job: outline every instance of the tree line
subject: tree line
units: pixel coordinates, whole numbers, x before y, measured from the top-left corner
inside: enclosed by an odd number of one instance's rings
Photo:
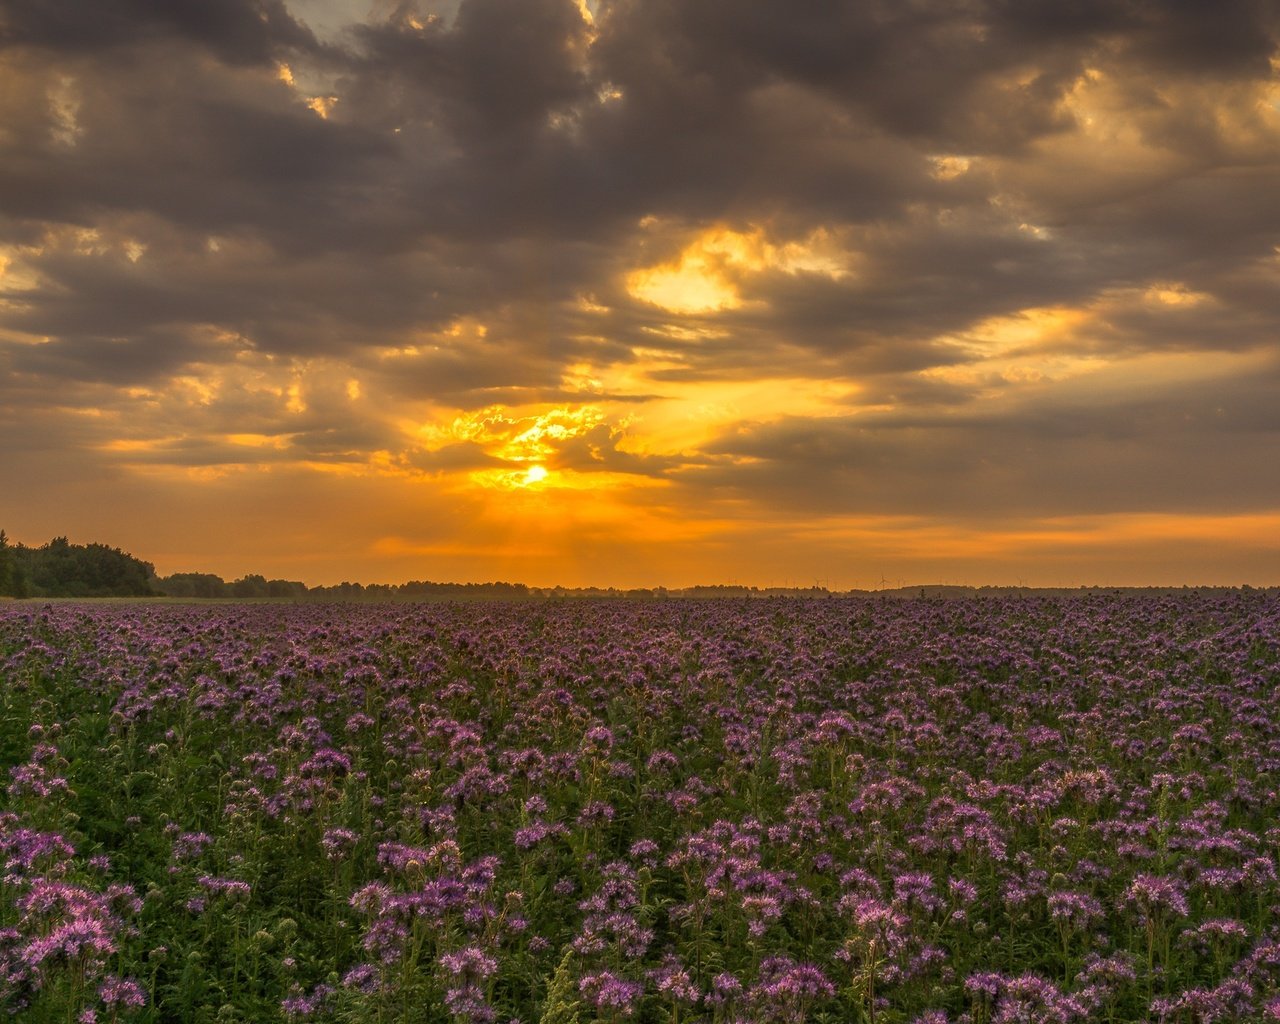
[[[345,582],[331,586],[310,587],[299,581],[268,579],[259,574],[249,574],[229,582],[211,573],[182,572],[163,577],[157,576],[153,565],[116,548],[99,543],[71,544],[66,537],[57,537],[38,548],[10,542],[0,529],[0,597],[162,597],[208,599],[253,599],[258,598],[360,601],[451,599],[507,599],[533,596],[529,588],[522,584],[499,583],[463,584],[416,581],[394,585]]]
[[[534,596],[530,588],[522,584],[498,583],[440,583],[413,581],[401,584],[365,584],[345,581],[336,585],[307,587],[303,582],[278,579],[268,579],[255,573],[229,582],[214,574],[188,572],[152,580],[153,587],[164,596],[180,598],[229,599],[279,598],[300,600],[345,601],[429,600],[435,598],[462,599],[507,599]]]
[[[57,537],[42,546],[34,548],[11,543],[4,531],[0,529],[0,596],[21,597],[125,597],[154,595],[155,570],[151,563],[142,561],[119,549],[98,543],[84,545],[72,544],[64,537]]]

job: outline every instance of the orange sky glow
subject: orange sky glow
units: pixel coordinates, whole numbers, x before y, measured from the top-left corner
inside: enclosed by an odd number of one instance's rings
[[[356,0],[238,0],[215,18],[103,11],[84,32],[39,6],[21,7],[0,30],[0,528],[29,545],[60,535],[119,546],[169,572],[260,573],[309,583],[513,580],[539,586],[675,587],[707,583],[871,589],[923,583],[1095,585],[1280,584],[1280,16],[1257,4],[1068,16],[1044,4],[830,5],[802,26],[784,5],[686,0],[477,0],[372,6]]]

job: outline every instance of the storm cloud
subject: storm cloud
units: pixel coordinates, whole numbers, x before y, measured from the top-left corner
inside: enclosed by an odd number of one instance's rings
[[[121,2],[0,0],[0,525],[28,543],[65,531],[132,547],[165,570],[315,571],[316,580],[429,575],[425,552],[457,551],[442,570],[464,579],[522,572],[529,582],[657,583],[645,571],[768,582],[786,555],[866,581],[895,559],[901,575],[943,576],[958,557],[893,543],[893,522],[927,523],[937,536],[998,538],[1070,517],[1171,516],[1200,547],[1190,574],[1213,575],[1223,521],[1280,517],[1280,489],[1267,468],[1280,438],[1280,9],[1268,1],[1034,0],[577,0]],[[200,552],[178,528],[140,527],[137,504],[202,523],[245,515],[254,494],[278,503],[278,565],[260,525],[253,549]],[[296,546],[290,515],[323,529],[323,510],[363,508],[373,493],[403,511],[361,518],[328,563]],[[1015,553],[1027,576],[1060,583],[1058,556],[1029,542]],[[1273,578],[1280,551],[1252,546],[1248,563]],[[590,565],[575,558],[573,537],[590,538]],[[1154,545],[1150,566],[1176,554]]]

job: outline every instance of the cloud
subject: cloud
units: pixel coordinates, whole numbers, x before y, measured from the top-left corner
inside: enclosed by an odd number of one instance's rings
[[[211,5],[197,0],[121,0],[117,3],[85,5],[69,0],[8,0],[0,22],[0,46],[37,48],[58,53],[100,53],[139,46],[153,47],[176,41],[198,44],[229,64],[237,65],[267,62],[283,49],[316,47],[314,36],[294,18],[282,0],[232,0]]]
[[[87,5],[16,0],[0,14],[0,403],[9,466],[36,473],[54,495],[145,478],[169,497],[248,485],[249,477],[316,474],[318,494],[357,488],[464,504],[497,532],[503,493],[549,530],[593,486],[603,496],[589,545],[601,545],[623,511],[672,535],[679,520],[780,525],[793,515],[951,516],[955,522],[1059,515],[1259,513],[1280,504],[1260,465],[1276,437],[1267,397],[1276,382],[1280,217],[1280,15],[1264,0],[1195,3],[956,0],[855,4],[750,0],[476,0],[383,4],[277,0]],[[491,425],[484,437],[444,434],[479,417]],[[515,439],[549,426],[536,453]],[[425,544],[400,523],[382,534]],[[535,455],[548,477],[527,478]]]
[[[1217,513],[1274,510],[1280,502],[1280,488],[1272,476],[1256,470],[1280,441],[1280,419],[1273,398],[1280,376],[1277,363],[1237,365],[1206,380],[1196,365],[1184,367],[1185,377],[1161,380],[1140,359],[1132,366],[1100,372],[1066,387],[1028,386],[1013,395],[913,412],[911,408],[839,418],[789,417],[769,423],[739,424],[706,449],[722,460],[691,472],[685,486],[697,492],[722,489],[791,510],[790,514],[928,515],[958,521],[1010,522],[1019,518],[1110,513]]]

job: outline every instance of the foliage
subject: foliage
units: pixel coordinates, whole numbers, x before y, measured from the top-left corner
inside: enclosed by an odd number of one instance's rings
[[[466,584],[410,582],[398,585],[345,583],[329,586],[308,587],[302,582],[266,578],[258,574],[248,574],[229,583],[218,576],[206,573],[178,573],[153,581],[156,590],[167,596],[178,598],[255,599],[265,598],[322,601],[416,601],[435,598],[481,600],[524,598],[531,596],[528,588],[521,585],[501,583]]]
[[[122,597],[149,596],[154,593],[150,584],[154,576],[154,567],[116,548],[96,543],[78,545],[69,543],[66,537],[57,537],[37,549],[18,544],[9,549],[14,570],[23,583],[21,593],[11,586],[10,592],[18,596],[51,597]]]
[[[26,587],[24,578],[17,564],[12,547],[4,530],[0,529],[0,597],[16,597],[25,596]]]
[[[862,599],[394,605],[8,605],[0,615],[0,1002],[27,1021],[539,1022],[961,1024],[1260,1021],[1280,1014],[1275,778],[1280,770],[1280,599],[1256,592],[1217,596],[889,602]]]

